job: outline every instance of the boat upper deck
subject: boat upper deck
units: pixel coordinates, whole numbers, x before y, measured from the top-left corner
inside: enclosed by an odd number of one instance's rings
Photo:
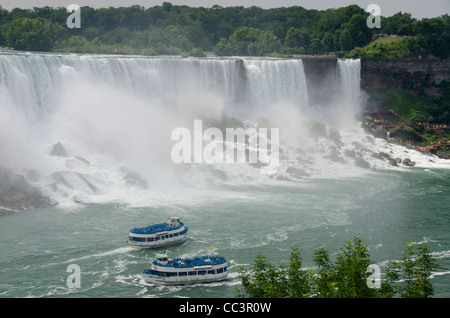
[[[183,222],[179,222],[177,226],[171,226],[167,224],[169,223],[164,223],[154,224],[146,227],[138,228],[134,228],[130,230],[131,233],[138,234],[155,234],[161,232],[170,231],[178,229],[184,226]]]
[[[161,261],[161,259],[158,259],[153,262],[154,265],[166,267],[181,268],[185,268],[201,266],[212,265],[218,265],[226,263],[226,258],[219,256],[202,256],[204,257],[188,258],[174,258],[167,263],[167,260]]]

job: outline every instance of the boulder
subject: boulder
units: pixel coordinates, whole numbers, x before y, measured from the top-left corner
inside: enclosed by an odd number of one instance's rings
[[[341,136],[338,129],[334,128],[331,128],[330,127],[328,136],[330,140],[334,142],[337,145],[335,146],[341,147],[343,144],[341,138]]]
[[[52,156],[66,157],[68,156],[67,152],[65,148],[60,141],[51,146],[48,153]]]
[[[309,174],[301,169],[293,167],[289,167],[286,169],[286,173],[290,174],[295,177],[299,178],[306,177],[310,177],[310,174]]]
[[[344,164],[346,163],[345,159],[341,157],[338,153],[334,152],[331,152],[333,153],[324,156],[324,158],[334,162]]]
[[[405,158],[402,162],[403,165],[408,166],[415,166],[415,162],[412,162],[410,158]]]
[[[370,163],[363,159],[363,158],[358,157],[356,158],[355,159],[355,164],[356,166],[361,168],[370,169]]]
[[[308,122],[307,123],[308,130],[313,136],[318,137],[326,137],[327,135],[326,131],[326,127],[325,123],[322,122],[317,120],[312,120]]]
[[[224,171],[212,168],[210,168],[209,171],[214,177],[221,179],[221,180],[226,181],[228,180],[228,176],[227,175]]]
[[[135,186],[142,189],[148,189],[148,184],[146,180],[140,175],[136,172],[132,171],[127,171],[123,177],[123,179],[128,186]],[[126,171],[125,169],[121,169],[121,171]]]
[[[345,151],[344,149],[344,154],[348,157],[352,158],[356,158],[356,151],[354,149],[350,150],[346,149]]]
[[[278,175],[275,179],[279,181],[292,181],[291,179],[283,175]]]
[[[0,206],[3,210],[0,215],[9,215],[13,213],[11,211],[27,209],[50,206],[51,204],[50,199],[41,193],[40,189],[30,184],[23,175],[15,173],[14,171],[0,167]]]
[[[68,188],[81,191],[86,193],[93,194],[99,194],[99,189],[92,183],[82,174],[78,172],[68,171],[59,171],[53,173],[52,176],[53,181],[58,185],[62,185]]]
[[[5,216],[14,214],[15,212],[14,210],[0,209],[0,216]]]
[[[389,161],[390,165],[393,166],[398,166],[398,163],[396,159],[390,158]]]
[[[76,156],[75,158],[82,162],[86,165],[89,166],[90,164],[90,162],[86,159],[85,158],[80,156]]]

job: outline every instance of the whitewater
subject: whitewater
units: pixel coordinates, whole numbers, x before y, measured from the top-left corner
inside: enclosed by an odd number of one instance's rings
[[[310,105],[308,98],[308,90],[302,61],[253,58],[202,59],[171,57],[161,57],[41,54],[0,54],[1,129],[0,134],[3,141],[0,161],[3,167],[10,168],[25,174],[30,170],[38,172],[39,180],[33,180],[46,194],[61,204],[76,202],[105,202],[125,196],[139,198],[142,183],[145,189],[163,189],[167,187],[207,187],[211,184],[247,185],[291,181],[312,177],[337,177],[358,174],[378,169],[390,169],[389,163],[372,158],[374,153],[385,152],[400,158],[409,157],[419,167],[449,167],[445,160],[428,156],[387,143],[363,132],[357,117],[364,101],[359,86],[360,60],[339,60],[337,64],[336,85],[338,92],[332,105]],[[274,175],[264,177],[252,164],[175,165],[170,158],[170,151],[174,144],[170,139],[171,133],[177,127],[193,128],[193,121],[201,119],[208,126],[222,128],[274,127],[280,129],[280,166]],[[369,169],[361,168],[354,164],[356,158],[363,159]],[[125,180],[127,172],[131,172],[140,179]],[[55,144],[64,154],[51,155]]]
[[[192,58],[13,52],[0,52],[0,166],[22,175],[52,200],[53,206],[1,217],[0,297],[234,297],[234,288],[239,285],[236,270],[238,266],[252,264],[256,255],[264,254],[272,261],[287,260],[291,246],[300,246],[306,263],[316,248],[326,247],[335,252],[354,235],[361,235],[367,242],[376,262],[382,265],[389,260],[401,258],[401,249],[409,241],[430,243],[437,258],[442,262],[440,271],[434,274],[438,296],[449,296],[450,246],[448,210],[449,161],[399,146],[368,134],[361,126],[361,114],[365,104],[365,94],[360,85],[361,61],[349,59],[337,59],[334,83],[322,90],[332,96],[330,103],[320,104],[309,96],[310,87],[302,60],[252,57]],[[230,261],[230,280],[222,283],[181,288],[152,286],[142,281],[139,274],[154,257],[154,252],[132,250],[124,244],[129,229],[165,221],[171,215],[180,216],[190,230],[190,238],[181,245],[170,248],[175,257],[207,254],[211,245]],[[202,120],[204,128],[279,128],[279,167],[270,175],[261,174],[261,163],[175,164],[171,158],[171,151],[175,143],[170,137],[174,129],[183,127],[193,131],[195,120]],[[80,266],[83,274],[81,289],[69,289],[65,283],[67,266],[74,263]],[[380,152],[415,162],[415,167],[394,166],[379,156]]]

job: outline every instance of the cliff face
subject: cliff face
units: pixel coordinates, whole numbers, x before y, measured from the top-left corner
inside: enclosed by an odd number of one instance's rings
[[[425,58],[410,58],[382,61],[384,60],[361,60],[361,89],[366,95],[367,100],[370,105],[376,107],[381,104],[384,91],[389,88],[398,88],[408,90],[413,90],[433,84],[439,84],[445,81],[450,82],[450,58],[446,59],[429,57]],[[317,104],[324,105],[332,103],[336,93],[338,94],[336,83],[337,83],[336,70],[337,58],[302,58],[308,89],[309,99],[312,104]]]
[[[443,81],[450,81],[450,58],[446,59],[428,58],[409,58],[403,59],[383,61],[371,60],[362,60],[361,65],[361,88],[369,92],[375,90],[391,88],[414,89],[429,85],[434,83],[439,84]]]
[[[336,76],[337,58],[302,58],[302,61],[304,68],[307,85],[309,101],[313,104],[326,105],[330,103],[333,99],[336,91],[336,84],[337,80]]]

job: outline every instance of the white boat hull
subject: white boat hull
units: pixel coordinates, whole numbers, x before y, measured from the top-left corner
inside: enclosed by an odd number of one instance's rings
[[[186,235],[181,235],[177,237],[163,239],[155,242],[156,241],[150,242],[138,242],[130,240],[127,240],[127,242],[131,247],[139,249],[154,249],[171,245],[177,244],[182,242],[186,240]]]
[[[210,274],[190,276],[185,276],[179,277],[175,276],[167,277],[163,277],[142,273],[142,278],[147,282],[156,284],[171,285],[180,285],[200,283],[207,283],[221,281],[226,279],[228,274],[226,271],[225,273],[215,274]]]

